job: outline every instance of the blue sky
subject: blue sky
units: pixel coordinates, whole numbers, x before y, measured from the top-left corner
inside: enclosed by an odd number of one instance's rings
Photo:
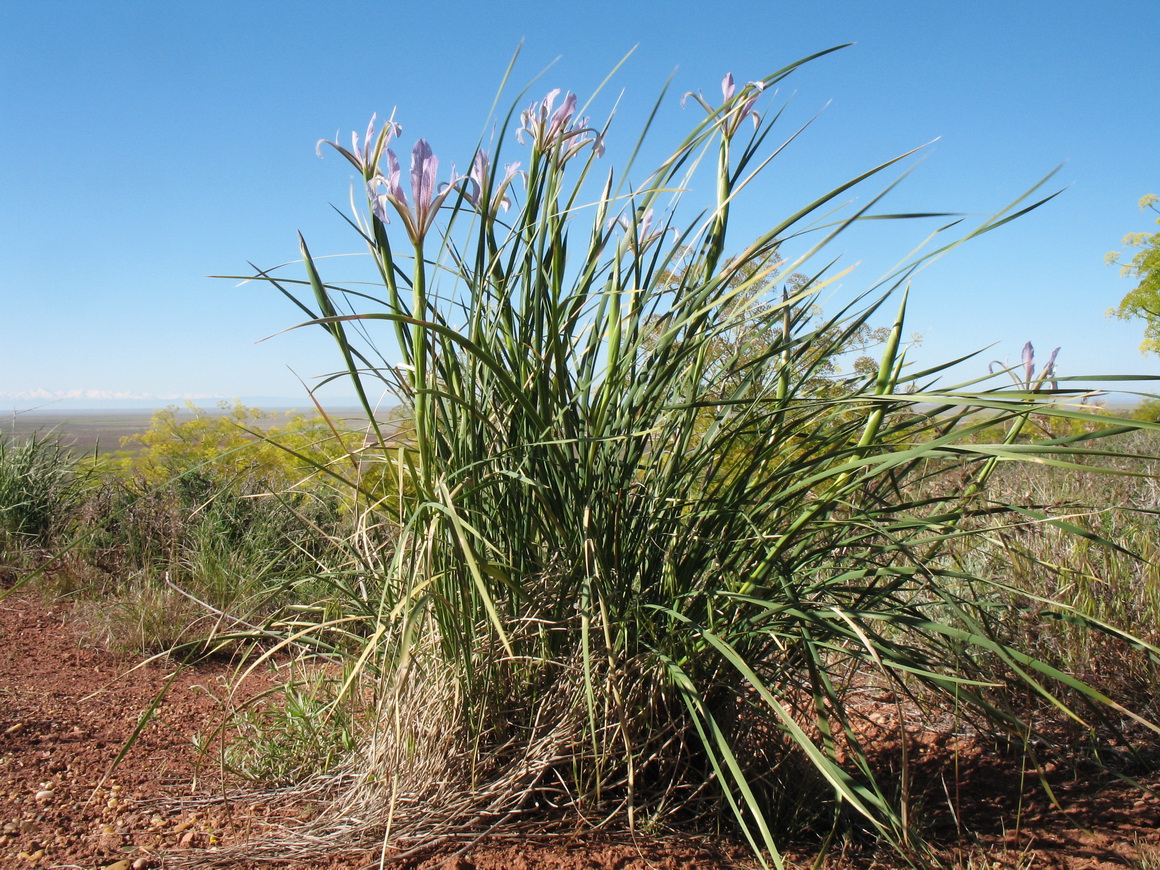
[[[358,253],[358,241],[330,206],[347,207],[351,168],[334,153],[316,157],[315,141],[364,129],[370,115],[396,113],[404,128],[400,149],[424,136],[444,161],[466,170],[507,62],[523,41],[505,104],[554,60],[529,95],[560,87],[586,98],[624,55],[636,48],[593,108],[601,118],[622,90],[607,160],[625,152],[670,73],[675,76],[656,140],[676,142],[697,118],[696,109],[679,110],[679,94],[698,87],[713,97],[726,70],[742,80],[758,78],[804,55],[848,41],[856,45],[807,66],[783,85],[777,102],[789,101],[787,128],[825,111],[766,175],[741,220],[737,239],[876,163],[931,141],[890,203],[897,209],[945,210],[980,215],[1000,210],[1061,164],[1046,190],[1065,189],[1052,203],[922,271],[912,291],[910,329],[924,335],[919,359],[930,363],[995,344],[974,366],[981,373],[990,358],[1016,358],[1027,339],[1043,353],[1060,344],[1059,370],[1066,375],[1112,372],[1160,374],[1160,361],[1138,355],[1142,326],[1106,320],[1103,313],[1131,288],[1102,258],[1128,232],[1155,229],[1135,203],[1145,193],[1160,193],[1160,123],[1153,96],[1160,72],[1154,29],[1155,3],[933,2],[632,3],[456,2],[87,2],[80,0],[9,0],[0,39],[0,297],[0,403],[24,408],[61,393],[148,396],[160,405],[174,396],[279,397],[302,403],[305,382],[336,367],[337,356],[319,329],[258,341],[298,322],[296,311],[270,288],[207,278],[294,260],[300,230],[316,255]],[[862,263],[841,292],[860,291],[934,227],[911,226],[839,240],[844,263]]]

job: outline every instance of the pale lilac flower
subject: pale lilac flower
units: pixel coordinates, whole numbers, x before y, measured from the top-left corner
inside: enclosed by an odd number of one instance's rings
[[[1057,390],[1058,386],[1055,362],[1057,356],[1061,348],[1057,347],[1053,351],[1044,367],[1041,377],[1043,381],[1048,382],[1052,390]]]
[[[368,182],[378,173],[378,164],[384,150],[392,137],[401,134],[402,127],[392,119],[388,120],[382,130],[376,134],[375,127],[377,115],[372,115],[362,144],[360,147],[358,132],[352,132],[352,148],[348,150],[337,143],[337,134],[335,141],[319,140],[316,146],[318,156],[322,156],[321,146],[328,143],[357,168]]]
[[[520,162],[505,164],[505,174],[494,191],[490,190],[491,180],[489,157],[485,151],[478,148],[464,190],[464,197],[477,208],[489,215],[496,215],[501,207],[506,211],[512,203],[506,192],[519,170]]]
[[[1055,361],[1061,348],[1054,349],[1044,367],[1037,382],[1035,378],[1035,352],[1032,344],[1029,340],[1024,346],[1021,353],[1021,359],[1023,370],[1023,381],[1019,380],[1009,363],[991,362],[988,367],[989,373],[994,373],[997,367],[1006,369],[1011,372],[1011,377],[1017,385],[1033,389],[1039,384],[1048,383],[1053,390],[1058,389]]]
[[[760,125],[760,115],[754,111],[754,107],[765,87],[764,83],[759,81],[748,82],[738,94],[732,73],[728,73],[722,78],[721,87],[724,99],[721,108],[714,108],[709,104],[700,91],[685,93],[680,104],[684,107],[688,98],[693,97],[710,115],[721,114],[720,124],[725,138],[732,138],[746,118],[751,118],[755,129]]]
[[[576,154],[585,146],[591,144],[596,157],[601,157],[604,152],[603,139],[599,132],[589,127],[587,117],[572,121],[577,105],[577,96],[569,91],[559,109],[553,106],[560,93],[560,89],[552,89],[541,103],[534,103],[521,114],[521,126],[516,135],[519,142],[525,144],[524,133],[528,133],[533,149],[541,153],[552,153],[559,166]]]
[[[1032,344],[1029,340],[1025,345],[1022,352],[1022,359],[1025,377],[1024,383],[1029,387],[1034,386],[1033,380],[1035,372],[1034,360],[1035,356]],[[1053,389],[1057,389],[1055,366],[1055,361],[1061,348],[1057,347],[1053,351],[1044,367],[1040,377],[1040,382],[1049,382]]]
[[[1031,385],[1035,370],[1034,359],[1034,351],[1032,343],[1029,340],[1025,345],[1022,351],[1022,360],[1025,375],[1024,384]]]
[[[387,219],[386,205],[390,204],[402,220],[413,243],[420,244],[433,223],[435,215],[447,197],[463,179],[455,175],[453,166],[451,180],[440,187],[436,183],[438,161],[426,140],[420,139],[413,146],[410,176],[413,205],[408,203],[407,197],[400,183],[401,171],[397,157],[392,150],[386,149],[388,174],[378,173],[367,182],[367,191],[374,214],[385,223]]]

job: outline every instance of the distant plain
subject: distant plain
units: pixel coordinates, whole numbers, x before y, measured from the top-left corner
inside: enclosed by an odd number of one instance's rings
[[[60,435],[64,441],[75,453],[90,454],[96,451],[103,454],[124,449],[123,439],[148,431],[155,409],[79,409],[59,410],[37,409],[14,413],[0,418],[0,436],[22,441],[32,435]],[[262,408],[271,415],[265,422],[268,426],[280,426],[296,413],[311,414],[309,409]],[[358,410],[351,408],[327,409],[329,413],[347,422],[358,416]],[[218,408],[198,408],[201,414],[224,415],[229,412]],[[193,416],[193,411],[183,409],[178,412],[179,419],[187,419]]]

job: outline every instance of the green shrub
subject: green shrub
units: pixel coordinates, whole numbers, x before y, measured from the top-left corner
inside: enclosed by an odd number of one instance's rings
[[[355,467],[365,434],[319,414],[311,417],[295,412],[284,416],[236,403],[220,402],[216,411],[206,411],[188,402],[184,411],[173,405],[154,413],[147,432],[122,438],[124,450],[107,459],[105,468],[124,477],[138,478],[151,485],[166,484],[188,474],[220,481],[259,481],[275,491],[301,485],[328,468],[339,474]]]

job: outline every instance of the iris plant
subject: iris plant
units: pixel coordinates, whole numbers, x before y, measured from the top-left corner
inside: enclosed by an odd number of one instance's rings
[[[1106,430],[1035,444],[977,444],[982,407],[1017,429],[1030,413],[1102,419],[1052,406],[1054,363],[1010,392],[936,387],[942,366],[909,376],[901,340],[908,284],[930,258],[1009,221],[1000,213],[958,239],[940,242],[959,221],[941,221],[939,249],[918,256],[827,320],[811,301],[836,279],[826,245],[871,208],[844,217],[834,206],[855,186],[896,166],[903,154],[793,209],[725,257],[730,203],[768,160],[758,153],[778,116],[756,112],[772,86],[823,52],[740,87],[726,74],[720,107],[689,93],[709,114],[654,171],[619,192],[565,165],[585,148],[601,156],[604,136],[577,114],[577,96],[555,89],[520,114],[516,138],[530,149],[525,176],[513,162],[500,175],[483,149],[475,151],[469,175],[438,183],[438,161],[424,138],[413,147],[408,195],[390,139],[400,131],[394,120],[337,150],[363,174],[372,218],[364,236],[389,292],[377,310],[340,317],[329,297],[343,293],[350,305],[379,304],[366,290],[324,284],[303,248],[321,324],[334,336],[372,422],[362,380],[380,378],[413,424],[395,460],[400,484],[393,508],[369,507],[367,526],[396,530],[377,550],[356,540],[360,561],[348,611],[374,614],[348,630],[359,650],[351,673],[373,672],[384,716],[353,798],[315,823],[318,844],[362,819],[401,842],[454,837],[539,810],[614,823],[668,825],[671,814],[714,821],[726,807],[762,859],[777,864],[778,808],[815,806],[840,822],[857,814],[898,846],[911,845],[906,810],[858,742],[847,689],[880,681],[900,698],[920,695],[952,712],[967,707],[1014,736],[1032,734],[970,662],[972,652],[1010,666],[1012,682],[1062,709],[1056,686],[1097,707],[1111,704],[1094,689],[998,641],[987,589],[1006,588],[984,559],[975,572],[953,550],[1006,508],[971,500],[998,460],[1065,463]],[[835,373],[891,293],[901,300],[874,376]],[[970,486],[934,496],[919,488],[934,467],[961,471]],[[385,224],[398,216],[415,251],[411,274],[401,267]],[[1124,640],[1125,636],[1062,606],[1037,600],[1036,609]],[[791,296],[773,284],[786,247],[801,246]],[[377,325],[395,325],[401,363],[374,344]],[[682,228],[670,244],[666,230],[684,213],[709,215]],[[719,161],[701,173],[694,155],[716,144]],[[319,643],[347,626],[320,614]],[[745,120],[755,125],[750,142],[729,151]],[[286,623],[302,638],[298,610]]]

